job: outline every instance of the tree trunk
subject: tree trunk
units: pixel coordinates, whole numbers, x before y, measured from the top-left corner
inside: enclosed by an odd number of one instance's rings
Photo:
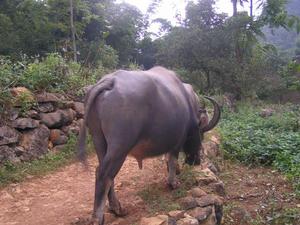
[[[233,8],[233,16],[236,16],[237,14],[237,0],[232,0]]]
[[[206,89],[208,92],[211,87],[210,70],[209,72],[209,70],[205,70],[206,77],[207,83]]]
[[[73,0],[70,0],[70,17],[71,31],[72,37],[73,53],[74,61],[77,62],[77,54],[76,39],[75,34],[76,32],[74,24],[74,13]]]
[[[253,0],[250,0],[250,16],[252,19],[253,15]]]

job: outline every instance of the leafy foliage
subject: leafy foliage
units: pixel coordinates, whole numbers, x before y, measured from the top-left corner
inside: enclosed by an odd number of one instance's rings
[[[254,107],[249,104],[239,106],[239,112],[232,114],[225,114],[221,123],[222,146],[227,157],[238,160],[244,163],[254,165],[259,164],[271,166],[271,165],[285,173],[291,179],[292,179],[297,190],[300,191],[300,127],[300,123],[299,119],[300,113],[300,107],[296,105],[283,105],[279,107],[275,107],[276,113],[270,117],[264,118],[259,115],[260,113],[261,107]]]
[[[23,86],[28,88],[34,92],[48,91],[55,92],[63,92],[68,94],[77,95],[83,94],[83,87],[94,83],[111,70],[110,68],[105,68],[101,65],[94,68],[82,68],[82,66],[74,62],[68,62],[58,54],[50,54],[43,58],[37,58],[29,59],[26,57],[21,61],[14,63],[8,58],[4,57],[0,59],[0,84],[1,88],[0,95],[0,112],[1,114],[13,104],[15,99],[11,95],[10,88],[17,86]],[[30,108],[34,102],[26,101],[26,96],[19,96],[18,100],[21,105],[22,111],[26,112],[28,108]]]
[[[289,62],[288,64],[283,67],[282,66],[281,75],[287,88],[291,90],[300,90],[300,80],[297,74],[300,73],[300,64],[299,64],[296,62]]]

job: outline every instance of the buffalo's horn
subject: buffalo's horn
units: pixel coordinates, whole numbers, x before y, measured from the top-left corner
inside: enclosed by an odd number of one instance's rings
[[[201,130],[203,133],[208,131],[212,129],[218,124],[220,117],[221,113],[220,108],[217,102],[213,99],[209,97],[205,96],[203,96],[207,99],[213,104],[214,108],[214,113],[212,118],[206,126],[201,129],[203,130]]]

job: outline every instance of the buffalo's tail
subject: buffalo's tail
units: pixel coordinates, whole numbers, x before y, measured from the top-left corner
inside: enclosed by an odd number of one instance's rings
[[[96,84],[86,93],[85,102],[85,110],[83,123],[81,125],[79,134],[77,148],[78,146],[78,159],[83,162],[87,161],[86,160],[86,155],[85,146],[86,142],[87,124],[87,120],[91,106],[92,106],[96,97],[104,91],[112,89],[114,84],[114,79],[112,75],[108,75],[102,79]]]

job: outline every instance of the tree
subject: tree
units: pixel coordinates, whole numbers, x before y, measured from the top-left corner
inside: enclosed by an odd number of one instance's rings
[[[244,2],[248,2],[248,0],[231,0],[233,7],[233,16],[236,16],[237,14],[237,6],[238,2],[243,8]]]
[[[137,53],[137,42],[142,38],[144,29],[144,20],[143,16],[139,10],[135,7],[131,5],[124,3],[119,4],[115,4],[108,8],[106,14],[110,25],[109,34],[106,40],[108,44],[112,46],[118,52],[120,63],[121,65],[125,65],[130,62],[135,60]]]
[[[253,18],[253,0],[250,0],[250,17]]]
[[[73,15],[74,13],[73,0],[70,0],[70,22],[71,28],[72,40],[73,50],[74,58],[73,59],[76,63],[77,61],[77,53],[76,40],[75,33],[76,35],[76,30],[74,24],[74,15]]]

